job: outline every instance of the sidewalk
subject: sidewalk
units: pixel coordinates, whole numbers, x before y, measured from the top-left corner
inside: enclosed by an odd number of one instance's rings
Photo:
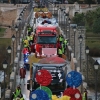
[[[30,72],[26,70],[26,75],[25,82],[25,86],[24,83],[20,85],[21,89],[23,95],[25,100],[29,100],[29,92],[31,91],[27,90],[27,80],[31,79],[30,78]],[[16,75],[16,88],[20,83],[20,77],[19,72],[18,70],[18,75]],[[23,61],[23,53],[22,56],[21,61]]]

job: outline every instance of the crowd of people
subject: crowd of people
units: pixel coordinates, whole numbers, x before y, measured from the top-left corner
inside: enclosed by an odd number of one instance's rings
[[[62,57],[64,53],[65,56],[66,51],[65,53],[68,43],[68,39],[64,39],[63,35],[62,34],[58,36],[57,41],[57,53],[59,57]]]
[[[37,49],[40,55],[41,53],[40,49],[39,51],[38,48],[39,50],[38,44],[36,48],[35,46],[34,40],[35,38],[35,34],[33,33],[31,28],[29,26],[28,30],[28,34],[23,40],[23,45],[24,47],[22,51],[24,55],[24,57],[26,57],[26,53],[29,53],[30,54],[31,52],[35,53],[35,49]],[[57,53],[59,57],[62,57],[62,55],[65,55],[66,48],[68,44],[68,39],[65,39],[61,33],[57,38],[57,44],[56,45],[57,49]]]

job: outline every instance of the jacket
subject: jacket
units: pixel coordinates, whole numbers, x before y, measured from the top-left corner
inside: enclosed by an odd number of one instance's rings
[[[29,48],[24,48],[22,51],[23,54],[27,54],[29,52],[28,49]]]
[[[25,78],[26,73],[26,69],[24,68],[20,68],[20,78]]]

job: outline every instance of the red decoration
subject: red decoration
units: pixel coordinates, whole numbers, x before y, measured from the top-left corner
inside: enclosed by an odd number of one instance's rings
[[[78,89],[70,88],[72,87],[68,88],[64,91],[63,95],[66,95],[71,97],[70,100],[82,100],[82,97],[80,91]]]
[[[51,83],[52,77],[50,73],[46,70],[42,69],[43,70],[39,70],[36,74],[36,79],[38,83],[42,86],[47,86]]]
[[[52,64],[50,63],[55,64],[62,64],[66,63],[66,60],[62,59],[64,58],[56,57],[47,57],[42,59],[37,63],[46,64]]]

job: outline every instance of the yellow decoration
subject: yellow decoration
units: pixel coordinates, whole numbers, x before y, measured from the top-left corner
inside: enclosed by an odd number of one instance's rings
[[[35,57],[35,53],[34,55],[30,55],[28,58],[29,60],[28,62],[30,65],[31,68],[33,63],[38,63],[40,59]]]
[[[67,96],[63,96],[59,98],[55,95],[52,95],[52,100],[70,100],[71,97]]]
[[[58,97],[56,95],[52,95],[52,100],[56,100]]]
[[[71,97],[67,96],[63,96],[59,99],[62,100],[70,100]]]

